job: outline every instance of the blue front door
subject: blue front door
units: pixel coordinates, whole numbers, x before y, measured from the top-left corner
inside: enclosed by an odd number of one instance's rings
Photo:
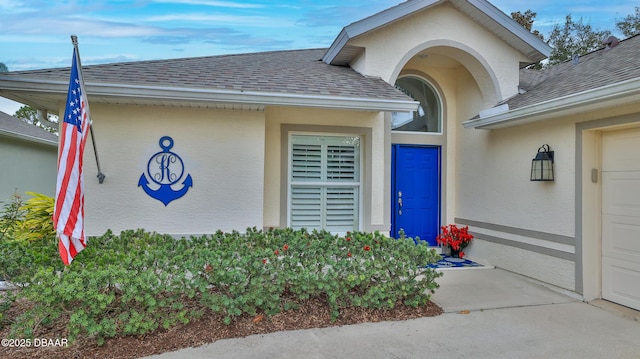
[[[406,236],[413,238],[418,237],[422,240],[428,241],[429,245],[436,246],[436,237],[439,233],[440,221],[440,147],[404,145],[396,144],[392,148],[392,236],[399,238],[399,230],[404,230]]]

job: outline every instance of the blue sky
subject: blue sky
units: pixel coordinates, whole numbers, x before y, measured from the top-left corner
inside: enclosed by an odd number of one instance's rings
[[[402,2],[398,0],[325,0],[321,1],[299,0],[278,1],[269,0],[0,0],[0,61],[13,71],[70,66],[73,48],[70,39],[71,34],[77,35],[83,65],[129,61],[149,60],[275,50],[328,47],[344,26]],[[507,14],[530,9],[538,13],[534,27],[546,35],[554,24],[563,23],[566,15],[570,13],[575,20],[581,18],[597,30],[615,29],[615,22],[634,12],[637,2],[628,0],[561,0],[539,0],[534,2],[522,0],[492,0],[493,4]],[[7,102],[0,98],[0,111],[15,113],[3,105]]]

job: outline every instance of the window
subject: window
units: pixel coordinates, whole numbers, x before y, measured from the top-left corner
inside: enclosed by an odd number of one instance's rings
[[[411,112],[396,112],[392,114],[392,130],[397,131],[431,132],[442,133],[441,107],[438,95],[431,85],[419,78],[415,77],[401,77],[396,82],[396,87],[415,100],[420,102],[419,108],[415,111]]]
[[[289,224],[292,228],[323,229],[339,233],[359,229],[359,203],[361,183],[360,178],[360,137],[350,136],[291,135],[289,187]]]

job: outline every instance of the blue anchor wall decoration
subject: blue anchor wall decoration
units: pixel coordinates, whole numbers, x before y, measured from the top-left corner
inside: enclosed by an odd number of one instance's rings
[[[174,144],[173,139],[169,136],[163,136],[159,141],[159,145],[162,151],[155,154],[149,159],[147,166],[147,172],[142,174],[138,183],[138,187],[142,187],[145,192],[151,197],[160,201],[166,206],[172,201],[184,196],[193,184],[190,174],[187,174],[186,178],[181,182],[182,188],[174,190],[172,186],[175,186],[182,178],[184,174],[184,164],[180,156],[170,151]],[[146,175],[160,188],[154,189],[149,186],[149,182]]]

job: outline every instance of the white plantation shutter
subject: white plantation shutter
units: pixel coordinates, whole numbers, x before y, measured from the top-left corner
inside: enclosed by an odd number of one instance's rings
[[[326,214],[325,229],[336,232],[342,232],[357,229],[358,207],[358,188],[354,187],[328,187],[326,190]]]
[[[360,181],[360,142],[358,137],[331,136],[292,135],[291,139],[290,168],[290,210],[289,214],[290,226],[294,228],[325,229],[335,232],[344,232],[358,229]]]
[[[336,146],[329,145],[327,148],[327,181],[357,181],[357,167],[355,162],[356,156],[355,154],[358,149],[353,146]]]
[[[321,145],[307,144],[293,144],[292,153],[292,180],[297,182],[300,181],[321,181],[322,177],[322,149]]]
[[[322,206],[322,189],[318,187],[292,187],[291,202],[291,226],[295,228],[321,228],[322,224],[321,220],[322,216],[321,210]]]

